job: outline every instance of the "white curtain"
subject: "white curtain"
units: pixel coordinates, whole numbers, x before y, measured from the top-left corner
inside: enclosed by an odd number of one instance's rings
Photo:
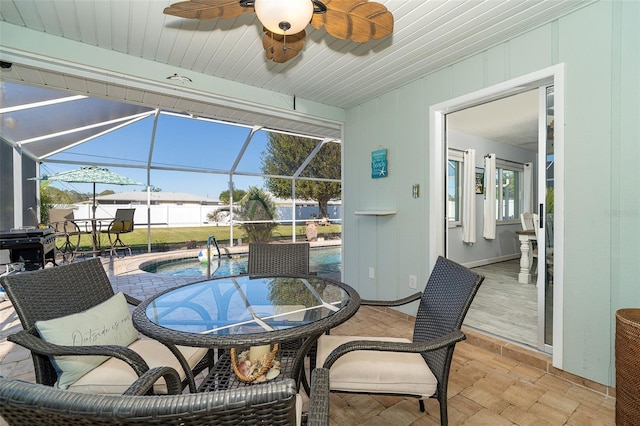
[[[496,155],[492,153],[485,156],[485,188],[484,211],[484,222],[483,237],[490,240],[495,239],[496,235]]]
[[[534,212],[533,199],[533,191],[534,187],[533,176],[533,163],[529,162],[524,164],[523,185],[523,195],[524,203],[522,212]]]
[[[475,149],[469,149],[463,153],[463,170],[462,193],[462,223],[463,243],[473,244],[476,240],[476,212],[475,189]]]

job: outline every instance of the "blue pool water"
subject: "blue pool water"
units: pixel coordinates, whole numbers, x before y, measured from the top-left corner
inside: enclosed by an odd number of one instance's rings
[[[147,272],[173,276],[206,277],[207,273],[207,268],[206,264],[202,264],[197,258],[161,261],[148,266],[144,266],[142,269]],[[319,248],[310,249],[310,270],[321,275],[339,273],[341,272],[341,248],[339,247]],[[212,262],[212,276],[223,276],[244,274],[247,270],[247,254],[243,255],[235,255],[231,258],[223,257],[218,268],[217,259]]]

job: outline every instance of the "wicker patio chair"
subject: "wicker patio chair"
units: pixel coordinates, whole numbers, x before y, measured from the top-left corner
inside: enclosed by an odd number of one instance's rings
[[[12,303],[24,330],[8,336],[7,340],[28,348],[31,352],[37,382],[49,386],[55,386],[60,376],[54,365],[61,359],[56,357],[70,355],[78,356],[97,355],[111,357],[69,385],[69,389],[78,389],[98,393],[120,393],[150,367],[169,366],[180,372],[184,385],[189,387],[190,391],[195,392],[194,375],[213,365],[213,355],[208,349],[179,347],[149,339],[138,339],[138,332],[132,326],[128,308],[123,307],[132,339],[137,339],[126,346],[109,345],[83,346],[61,346],[44,340],[37,328],[43,321],[68,318],[72,315],[82,315],[93,308],[113,300],[114,292],[100,259],[96,258],[56,267],[2,277],[2,285]],[[136,305],[141,302],[129,296],[123,295],[129,304]],[[159,388],[159,394],[165,391]]]
[[[441,425],[448,425],[447,404],[447,389],[449,372],[456,342],[466,339],[460,327],[484,277],[452,261],[439,257],[423,292],[395,301],[361,301],[361,305],[384,306],[399,306],[413,301],[420,300],[414,328],[413,340],[396,338],[323,335],[318,340],[317,365],[330,369],[330,391],[376,394],[394,394],[419,398],[420,410],[424,411],[424,399],[430,397],[439,400]]]
[[[175,370],[163,368],[150,370],[122,395],[100,395],[67,391],[8,378],[0,377],[0,415],[11,425],[22,425],[27,424],[35,426],[66,425],[212,425],[295,425],[301,423],[301,401],[295,390],[295,382],[290,379],[229,390],[192,394],[144,396],[161,374],[169,382],[174,382],[179,385],[179,378]],[[328,374],[314,374],[314,386],[311,397],[308,424],[313,426],[328,425]]]
[[[310,247],[309,243],[249,243],[248,264],[247,271],[249,275],[291,275],[300,274],[309,275],[309,253]],[[310,361],[310,370],[315,369],[316,345],[314,344],[310,349],[308,354]],[[298,350],[302,347],[304,340],[285,343],[285,348],[294,350]],[[303,387],[308,391],[309,387],[305,374],[302,378]]]
[[[249,275],[280,275],[309,274],[309,243],[249,243],[248,266],[247,271]]]

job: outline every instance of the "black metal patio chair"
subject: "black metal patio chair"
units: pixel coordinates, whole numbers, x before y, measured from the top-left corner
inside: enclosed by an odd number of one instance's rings
[[[435,398],[439,401],[441,425],[448,425],[447,402],[447,386],[452,357],[456,343],[466,338],[460,327],[484,277],[450,260],[439,256],[423,292],[395,301],[381,301],[361,300],[361,306],[399,306],[414,301],[420,300],[414,328],[413,340],[397,338],[324,335],[318,339],[317,365],[330,369],[330,391],[376,394],[390,394],[417,397],[423,412],[425,398]]]
[[[56,241],[55,243],[57,254],[61,255],[63,263],[74,261],[73,260],[80,243],[81,230],[74,221],[74,213],[73,209],[49,209],[49,227],[54,228]]]
[[[0,376],[0,414],[9,425],[49,426],[54,425],[197,425],[296,425],[302,421],[302,405],[293,380],[289,379],[229,390],[191,394],[180,394],[180,380],[176,371],[169,368],[155,368],[142,375],[123,395],[97,395],[63,390]],[[328,425],[329,406],[328,401],[328,371],[314,372],[307,424],[314,426]],[[177,394],[144,396],[161,375]]]
[[[117,256],[117,250],[124,250],[129,252],[131,256],[131,248],[121,240],[121,235],[127,233],[133,232],[134,228],[134,219],[135,209],[117,209],[113,220],[109,224],[106,230],[100,232],[108,234],[110,245],[109,251],[111,256]]]
[[[7,340],[27,348],[31,351],[37,382],[49,386],[59,385],[61,365],[72,356],[86,357],[99,355],[104,357],[105,361],[92,368],[76,380],[69,383],[69,388],[98,393],[120,393],[151,367],[169,366],[180,372],[181,380],[194,393],[196,389],[194,376],[213,365],[213,352],[204,348],[179,347],[149,339],[140,339],[132,324],[129,310],[123,301],[124,318],[116,324],[111,323],[93,328],[91,339],[107,334],[113,329],[115,334],[129,329],[132,342],[120,345],[111,343],[103,344],[87,343],[86,330],[72,324],[72,330],[66,330],[62,337],[72,335],[75,342],[81,340],[83,345],[57,344],[42,338],[43,325],[92,313],[100,318],[101,312],[93,312],[101,306],[110,306],[116,296],[99,257],[31,272],[2,276],[2,284],[17,313],[23,328],[20,332],[8,336]],[[130,305],[138,305],[140,301],[124,294],[124,298]],[[166,392],[165,388],[156,385],[158,394]],[[91,358],[83,358],[80,363],[89,362]]]

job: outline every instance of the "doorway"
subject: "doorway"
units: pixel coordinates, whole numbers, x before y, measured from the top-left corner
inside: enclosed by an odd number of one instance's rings
[[[449,152],[447,142],[446,115],[529,91],[537,95],[539,100],[537,107],[539,111],[538,142],[534,155],[537,165],[537,183],[538,193],[533,197],[529,208],[539,214],[538,226],[540,231],[537,275],[539,279],[538,284],[533,284],[537,292],[536,348],[553,354],[553,365],[561,369],[562,339],[562,249],[558,236],[563,228],[562,217],[556,213],[561,210],[563,189],[561,176],[563,171],[562,133],[563,113],[563,65],[558,65],[547,69],[432,106],[430,110],[430,130],[431,140],[430,149],[432,169],[430,173],[433,189],[430,194],[431,212],[429,227],[432,236],[429,249],[431,257],[443,254],[448,256],[450,247],[447,236],[450,223],[447,213],[447,175],[446,166]],[[552,200],[555,213],[551,216],[553,235],[546,234],[548,200]],[[552,142],[549,146],[549,122],[553,123]],[[553,188],[549,197],[546,188],[549,181]],[[549,247],[552,251],[548,261],[545,252]],[[512,215],[512,223],[503,226],[516,225],[517,219]],[[517,237],[512,233],[512,240]]]

